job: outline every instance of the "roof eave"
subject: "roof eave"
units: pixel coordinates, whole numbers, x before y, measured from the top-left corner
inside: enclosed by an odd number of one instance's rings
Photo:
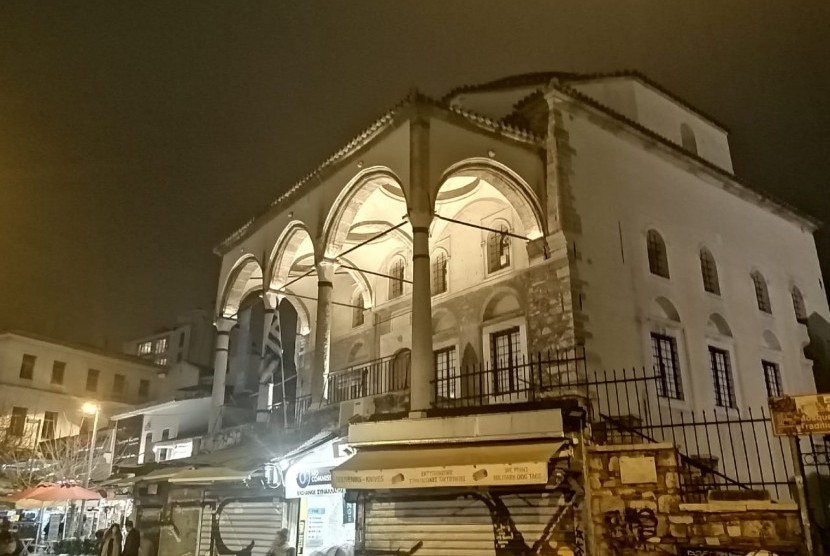
[[[728,184],[745,194],[755,198],[756,203],[763,205],[771,205],[784,217],[808,230],[813,233],[824,224],[818,219],[805,213],[785,202],[765,193],[759,191],[750,185],[743,182],[734,174],[699,156],[691,154],[672,141],[632,120],[588,96],[560,82],[551,82],[549,93],[556,92],[600,112],[624,125],[631,130],[658,142],[675,154],[679,155],[696,164],[702,169],[722,180],[726,180]]]

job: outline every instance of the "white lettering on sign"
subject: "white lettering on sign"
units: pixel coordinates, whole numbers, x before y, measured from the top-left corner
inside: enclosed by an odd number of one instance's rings
[[[333,474],[333,485],[337,488],[401,488],[508,485],[545,484],[548,479],[547,462],[528,462],[521,464],[494,464],[440,467],[434,468],[395,469],[375,470],[335,470]]]

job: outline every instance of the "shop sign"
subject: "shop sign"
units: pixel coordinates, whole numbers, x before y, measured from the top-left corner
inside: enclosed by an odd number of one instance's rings
[[[546,484],[548,479],[548,469],[547,462],[527,462],[518,464],[500,464],[468,465],[399,469],[335,470],[333,484],[338,487],[348,489],[379,489],[495,486]]]
[[[285,489],[287,498],[299,498],[304,496],[325,495],[341,493],[344,490],[334,488],[331,483],[332,471],[332,466],[317,467],[297,465],[290,468],[286,474],[286,480]]]
[[[773,431],[776,436],[787,436],[825,434],[830,433],[830,395],[818,394],[816,395],[788,396],[771,399],[769,404],[772,416]]]

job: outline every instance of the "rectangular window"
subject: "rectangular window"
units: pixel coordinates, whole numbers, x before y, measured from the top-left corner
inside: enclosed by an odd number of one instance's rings
[[[51,379],[51,384],[56,385],[62,385],[64,380],[64,375],[66,363],[61,361],[54,361],[52,370]]]
[[[33,379],[33,373],[36,360],[36,356],[24,353],[20,369],[19,376],[20,379],[31,380]]]
[[[156,354],[160,354],[165,353],[167,349],[168,341],[166,337],[155,340],[153,352]]]
[[[493,371],[493,394],[501,394],[515,392],[518,387],[518,366],[522,354],[520,344],[520,334],[519,327],[514,327],[491,334],[491,348]]]
[[[456,399],[460,394],[460,375],[458,372],[456,350],[455,346],[434,351],[434,366],[438,382],[438,397],[442,399]]]
[[[138,355],[146,355],[151,353],[152,351],[152,342],[148,341],[144,342],[143,342],[138,345]]]
[[[161,439],[162,441],[169,440],[170,438],[170,429],[164,429],[162,430]]]
[[[58,416],[57,412],[45,411],[41,434],[41,440],[50,440],[55,438],[55,433],[57,426],[57,422]]]
[[[767,392],[769,397],[780,397],[783,393],[782,384],[779,365],[773,362],[762,360],[762,364],[764,375]]]
[[[447,279],[448,259],[446,253],[440,249],[433,255],[431,283],[432,289],[432,296],[447,292]]]
[[[16,406],[12,408],[11,418],[10,416],[8,433],[10,436],[21,437],[24,435],[25,428],[27,417],[27,409],[23,407],[18,407]]]
[[[658,373],[657,392],[659,396],[679,400],[683,400],[683,393],[676,338],[656,333],[651,333],[653,360]]]
[[[493,273],[510,266],[510,238],[507,234],[510,230],[505,224],[501,224],[498,231],[491,231],[487,237],[486,253],[488,273]]]
[[[715,402],[717,406],[727,408],[734,408],[737,406],[730,361],[728,351],[710,346],[709,345],[710,368],[712,372],[715,392]]]
[[[182,331],[179,335],[179,340],[178,344],[179,348],[183,348],[185,340],[185,333],[183,332]]]
[[[149,387],[150,385],[149,380],[141,379],[139,382],[138,396],[142,398],[146,398],[149,394]]]
[[[100,374],[100,371],[95,369],[89,369],[88,372],[86,382],[86,390],[90,392],[96,392],[98,388],[98,382]]]
[[[124,375],[120,374],[115,374],[113,382],[113,394],[120,394],[124,393],[125,379]]]

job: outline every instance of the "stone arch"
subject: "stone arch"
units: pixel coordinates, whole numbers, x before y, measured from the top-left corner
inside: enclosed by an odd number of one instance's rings
[[[363,295],[364,307],[366,309],[373,307],[375,304],[374,291],[365,273],[351,268],[343,268],[356,283],[358,291]],[[336,259],[337,262],[347,265],[351,267],[356,267],[356,265],[347,258],[338,256]]]
[[[532,188],[521,176],[507,166],[491,159],[485,158],[470,158],[459,162],[447,169],[441,177],[438,188],[432,198],[437,199],[440,188],[448,179],[460,175],[475,177],[486,181],[502,194],[517,213],[522,224],[524,234],[531,240],[546,235],[546,227],[542,205]]]
[[[732,337],[732,332],[725,318],[720,313],[712,313],[709,317],[707,327],[709,330],[714,332],[723,336]]]
[[[676,322],[680,322],[680,318],[679,313],[673,303],[663,296],[655,298],[653,310],[655,315],[662,318]]]
[[[385,185],[399,188],[402,192],[404,200],[408,207],[405,189],[401,187],[401,181],[390,168],[380,166],[375,166],[361,171],[346,184],[332,204],[324,224],[322,236],[323,240],[322,251],[324,257],[334,259],[339,253],[345,241],[354,218],[364,201],[379,188]]]
[[[220,312],[222,316],[229,317],[236,315],[244,297],[254,291],[263,289],[263,271],[259,261],[253,254],[243,255],[234,265],[229,273],[222,291],[220,306]]]
[[[269,257],[268,278],[268,284],[272,287],[277,289],[287,282],[287,277],[291,267],[293,265],[298,248],[306,239],[312,242],[312,252],[316,251],[313,238],[304,223],[298,220],[294,220],[285,227],[275,244]]]
[[[490,321],[502,317],[506,317],[520,313],[522,309],[521,299],[517,293],[510,288],[498,288],[495,292],[491,293],[483,305],[481,316],[481,322]]]
[[[781,345],[775,334],[770,330],[765,330],[762,334],[762,345],[766,348],[770,350],[777,351],[781,351]]]
[[[311,330],[311,315],[307,305],[303,301],[303,300],[293,295],[291,289],[287,289],[283,292],[283,297],[280,303],[287,302],[291,305],[296,312],[299,325],[298,334],[303,335],[309,334]]]

